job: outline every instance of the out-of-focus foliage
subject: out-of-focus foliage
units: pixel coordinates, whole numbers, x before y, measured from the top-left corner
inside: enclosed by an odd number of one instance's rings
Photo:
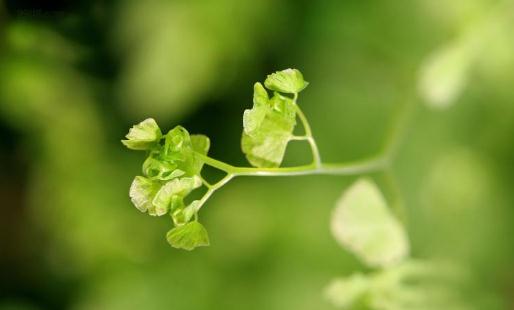
[[[408,238],[402,225],[392,213],[381,192],[373,182],[365,179],[361,179],[351,186],[338,201],[331,220],[331,229],[336,240],[343,246],[347,248],[360,258],[364,263],[371,267],[381,267],[385,268],[399,263],[408,256],[409,252]]]
[[[456,37],[449,43],[433,52],[422,66],[419,85],[419,91],[429,105],[436,107],[446,107],[459,99],[459,95],[464,91],[468,83],[468,78],[475,78],[475,71],[482,73],[485,77],[493,80],[502,79],[507,75],[513,76],[514,68],[514,39],[507,39],[514,26],[514,3],[510,1],[497,1],[497,3],[481,3],[477,1],[476,6],[481,8],[482,12],[476,12],[470,16],[468,21],[464,23],[455,22],[453,27],[457,29]],[[458,15],[454,17],[458,19]]]
[[[514,301],[514,248],[509,236],[513,236],[514,132],[514,73],[512,23],[513,1],[479,0],[353,1],[117,1],[113,4],[103,1],[45,3],[10,0],[0,4],[0,266],[0,309],[334,309],[322,292],[332,278],[356,273],[375,274],[337,244],[329,232],[329,217],[341,190],[355,180],[345,177],[317,177],[241,179],[216,193],[202,213],[202,220],[215,246],[188,253],[171,249],[163,237],[170,220],[142,217],[128,198],[128,189],[139,168],[140,157],[119,146],[127,128],[148,117],[156,118],[164,129],[186,124],[191,133],[205,133],[213,140],[210,155],[239,165],[246,161],[239,147],[242,110],[251,105],[251,83],[267,73],[296,66],[314,83],[303,91],[300,103],[308,116],[325,162],[344,161],[374,155],[387,138],[400,106],[411,104],[411,116],[393,168],[405,208],[405,228],[409,237],[414,263],[448,262],[448,268],[436,268],[440,273],[415,273],[422,283],[413,294],[422,301],[444,278],[446,293],[463,299],[470,309],[510,309]],[[389,203],[398,192],[385,174],[371,175]],[[284,163],[304,163],[309,151],[292,142]],[[423,89],[446,100],[447,109],[434,111],[425,107],[428,97]],[[400,297],[409,297],[410,292],[393,271],[389,283],[398,284]],[[450,301],[438,309],[451,309]],[[463,269],[464,277],[452,275]],[[350,293],[336,298],[351,298]]]
[[[391,213],[387,204],[375,184],[365,179],[361,179],[344,192],[335,208],[331,225],[334,236],[344,248],[356,254],[363,263],[370,267],[380,267],[381,269],[371,274],[354,273],[350,277],[333,279],[324,292],[326,296],[336,307],[343,309],[373,309],[396,310],[447,309],[451,310],[474,309],[499,309],[498,305],[487,300],[487,294],[474,287],[474,280],[470,272],[455,263],[445,263],[432,259],[424,261],[414,260],[408,256],[408,241],[402,225]],[[465,294],[473,294],[475,298],[471,302]]]
[[[217,89],[229,86],[237,72],[237,67],[245,65],[257,53],[255,37],[266,31],[272,31],[274,10],[272,1],[256,1],[251,3],[234,0],[212,0],[197,2],[151,0],[143,2],[130,0],[122,2],[116,15],[116,21],[111,34],[114,46],[123,64],[117,90],[122,107],[131,116],[157,115],[164,120],[177,122],[185,114],[205,99]]]

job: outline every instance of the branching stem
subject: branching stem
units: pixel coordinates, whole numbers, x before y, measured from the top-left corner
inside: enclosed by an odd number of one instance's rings
[[[223,186],[231,180],[234,176],[233,174],[227,174],[226,176],[216,183],[212,185],[207,186],[208,189],[206,193],[204,194],[199,203],[199,208],[201,208],[214,192]]]
[[[213,185],[201,178],[208,190],[200,200],[200,207],[208,200],[213,193],[235,177],[240,176],[287,176],[310,175],[358,175],[388,169],[390,168],[390,163],[400,139],[398,136],[403,132],[406,115],[409,110],[404,108],[401,114],[402,125],[396,126],[392,131],[386,142],[385,147],[377,156],[363,160],[340,163],[323,163],[309,123],[305,115],[297,103],[298,94],[294,94],[293,101],[296,111],[304,129],[305,134],[301,136],[293,136],[288,140],[306,141],[309,143],[313,160],[311,164],[289,167],[266,168],[244,167],[240,167],[229,164],[200,153],[195,152],[195,156],[197,156],[206,164],[212,167],[225,172],[226,176]]]
[[[314,164],[304,165],[291,167],[269,168],[240,167],[231,165],[226,163],[202,154],[196,153],[195,155],[197,156],[208,165],[225,172],[233,177],[240,176],[285,176],[308,175],[351,175],[367,173],[387,168],[388,162],[385,157],[377,157],[364,160],[342,163],[322,163],[318,166]],[[215,187],[219,182],[212,186]]]

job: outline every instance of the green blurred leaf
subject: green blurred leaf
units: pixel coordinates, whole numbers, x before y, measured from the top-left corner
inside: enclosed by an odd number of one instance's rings
[[[360,179],[344,192],[342,196],[338,201],[331,220],[331,229],[334,236],[339,243],[359,257],[363,262],[372,267],[385,267],[398,263],[408,256],[409,246],[406,234],[402,225],[393,215],[387,205],[385,200],[380,191],[372,181],[365,179]]]
[[[303,76],[299,70],[295,69],[286,69],[284,70],[275,72],[275,73],[268,75],[264,83],[267,88],[271,90],[286,93],[298,93],[308,86],[308,82],[304,81]]]
[[[137,150],[148,150],[159,141],[162,135],[161,131],[154,119],[149,118],[135,125],[131,128],[126,136],[127,140],[122,140],[122,143],[130,149]]]
[[[441,48],[432,53],[426,60],[421,69],[418,88],[420,93],[426,101],[429,106],[433,108],[446,108],[455,102],[466,86],[470,69],[473,63],[474,53],[474,45],[468,45],[458,43],[452,44]]]
[[[167,240],[171,246],[179,249],[192,250],[197,247],[202,246],[207,246],[210,244],[208,234],[203,225],[196,221],[194,221],[184,225],[176,227],[170,230],[167,234]]]
[[[325,296],[334,306],[344,309],[418,310],[437,309],[467,310],[465,309],[482,309],[482,307],[471,307],[471,303],[463,297],[463,286],[465,282],[470,280],[464,270],[452,264],[445,264],[428,261],[415,261],[407,259],[400,264],[365,275],[354,274],[349,277],[335,279],[328,285],[325,291]]]
[[[369,290],[371,285],[371,279],[361,274],[355,274],[345,278],[340,278],[332,280],[325,290],[325,296],[333,305],[339,308],[348,309],[357,303],[358,303],[365,297]]]
[[[285,154],[286,148],[296,124],[296,111],[292,100],[277,93],[269,100],[266,100],[268,95],[264,95],[265,91],[258,82],[254,87],[254,107],[250,110],[245,110],[243,118],[244,131],[243,131],[241,144],[243,153],[245,153],[248,160],[253,166],[260,167],[279,167]]]

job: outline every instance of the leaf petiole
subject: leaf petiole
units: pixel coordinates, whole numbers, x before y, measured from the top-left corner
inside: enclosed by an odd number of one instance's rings
[[[313,164],[317,167],[321,167],[322,165],[320,153],[318,147],[314,138],[312,132],[310,125],[305,115],[297,103],[298,93],[294,93],[293,102],[295,109],[305,131],[305,136],[310,146],[312,154],[313,160]]]

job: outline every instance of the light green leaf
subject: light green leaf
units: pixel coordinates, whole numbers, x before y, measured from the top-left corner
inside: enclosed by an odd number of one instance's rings
[[[421,67],[418,88],[421,95],[429,106],[433,108],[447,108],[456,101],[466,86],[470,68],[473,63],[474,53],[474,48],[459,43],[445,46],[437,50],[428,57]]]
[[[203,162],[198,157],[194,155],[194,151],[206,155],[210,146],[210,142],[209,138],[203,135],[192,135],[190,136],[187,130],[181,126],[177,126],[166,134],[164,147],[161,155],[164,160],[175,163],[178,169],[184,171],[186,176],[193,176],[199,174],[203,166]]]
[[[162,180],[166,181],[181,176],[186,173],[183,170],[177,169],[177,165],[173,162],[168,161],[160,159],[158,159],[159,155],[158,153],[156,154],[152,154],[147,158],[143,164],[143,173],[148,177],[153,179]]]
[[[167,240],[171,246],[179,249],[192,250],[197,247],[202,246],[207,246],[210,244],[208,234],[203,225],[196,221],[194,221],[184,225],[178,226],[170,230],[167,234]]]
[[[190,136],[188,132],[183,126],[177,126],[171,130],[166,134],[165,139],[165,144],[164,149],[165,155],[170,156],[174,159],[179,160],[184,160],[184,157],[188,154],[184,154],[184,151],[189,151],[191,148],[191,141]]]
[[[387,205],[385,200],[380,191],[372,181],[365,179],[360,179],[344,192],[342,196],[338,201],[331,220],[331,229],[335,238],[340,244],[359,257],[363,262],[372,267],[385,267],[398,263],[408,256],[409,246],[406,234],[402,225],[393,215]]]
[[[153,215],[160,216],[165,214],[169,211],[172,206],[172,202],[174,203],[174,207],[178,206],[180,202],[174,200],[174,196],[178,196],[182,199],[190,193],[194,189],[199,187],[202,183],[198,176],[190,177],[177,178],[170,181],[163,185],[160,189],[156,194],[152,202],[155,207],[155,213],[150,214]]]
[[[287,93],[298,93],[308,86],[308,82],[304,81],[303,76],[299,70],[295,69],[286,69],[284,70],[275,72],[275,73],[268,75],[264,83],[268,89],[280,92]]]
[[[258,93],[260,88],[256,85],[256,90],[254,90],[254,106],[251,110],[246,110],[244,114],[244,129],[241,144],[243,153],[245,153],[248,160],[253,166],[260,167],[279,167],[285,154],[286,148],[296,124],[296,111],[292,100],[277,93],[266,103],[259,101],[263,99]]]
[[[129,193],[132,202],[141,212],[145,212],[153,209],[152,202],[153,199],[160,187],[160,184],[144,177],[140,176],[136,176],[132,183]]]
[[[335,307],[346,309],[351,309],[356,304],[363,301],[366,295],[369,291],[372,284],[372,279],[360,274],[354,274],[347,278],[340,278],[332,280],[325,290],[325,296]]]
[[[210,147],[210,140],[207,136],[198,134],[196,135],[191,135],[191,140],[192,148],[194,151],[204,155],[207,155]],[[197,156],[195,156],[192,171],[195,174],[199,174],[202,169],[204,162]]]
[[[255,83],[254,86],[253,108],[245,110],[243,116],[243,125],[245,133],[250,134],[259,128],[260,124],[261,124],[270,108],[269,99],[267,92],[264,88],[261,83]]]
[[[199,134],[195,134],[197,135],[191,135],[191,142],[193,150],[202,154],[205,155],[207,154],[210,147],[210,140],[207,136]]]
[[[157,143],[160,139],[162,135],[161,131],[154,119],[149,118],[135,125],[131,128],[126,136],[127,140],[122,140],[122,143],[130,149],[137,150],[148,150]]]
[[[172,217],[175,224],[176,225],[181,225],[186,223],[190,221],[195,214],[197,213],[200,208],[200,200],[196,200],[187,206],[188,207],[178,209],[174,211]]]
[[[253,103],[256,107],[257,106],[267,105],[269,98],[268,94],[266,90],[261,83],[257,82],[254,84]]]

